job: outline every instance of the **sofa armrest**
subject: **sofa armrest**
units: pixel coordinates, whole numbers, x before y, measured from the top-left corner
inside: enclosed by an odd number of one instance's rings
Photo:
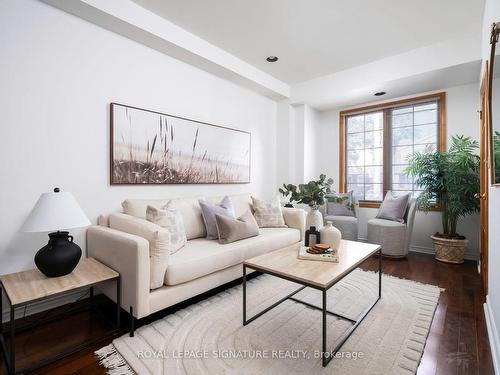
[[[298,229],[300,232],[300,237],[302,241],[304,238],[306,227],[305,229],[306,223],[306,214],[305,210],[296,208],[288,208],[284,207],[286,208],[282,208],[283,218],[284,216],[285,223],[288,227]]]
[[[87,253],[89,257],[93,257],[121,274],[121,306],[127,311],[133,306],[133,315],[138,318],[149,315],[150,273],[149,242],[144,238],[102,226],[92,226],[87,231]],[[113,285],[103,285],[102,290],[112,300],[116,301],[116,293]]]

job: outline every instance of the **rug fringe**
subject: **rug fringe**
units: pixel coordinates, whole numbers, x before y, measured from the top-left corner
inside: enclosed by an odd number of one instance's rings
[[[417,285],[426,286],[432,286],[440,289],[440,292],[444,292],[447,290],[446,289],[433,284],[428,284],[421,282],[409,279],[407,279],[403,277],[399,277],[383,273],[383,277],[384,277],[392,279],[403,280]],[[362,271],[367,273],[378,274],[378,271],[368,270],[362,270]]]
[[[102,366],[106,368],[108,375],[134,375],[135,373],[124,359],[118,352],[113,344],[110,344],[94,352],[99,361]]]

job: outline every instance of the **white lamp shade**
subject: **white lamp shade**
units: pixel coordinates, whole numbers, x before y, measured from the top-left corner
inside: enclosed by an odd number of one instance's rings
[[[91,225],[89,220],[81,208],[72,194],[68,192],[52,192],[42,194],[33,208],[21,229],[24,232],[46,232],[74,228],[83,227]]]

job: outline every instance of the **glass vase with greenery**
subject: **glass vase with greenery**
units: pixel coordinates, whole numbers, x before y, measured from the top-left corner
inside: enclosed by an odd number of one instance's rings
[[[442,213],[443,233],[436,233],[436,236],[451,239],[462,239],[466,238],[457,234],[457,223],[459,219],[479,211],[479,200],[474,196],[479,190],[480,181],[479,176],[480,159],[477,153],[478,143],[470,138],[462,136],[452,136],[452,145],[448,151],[440,152],[415,152],[408,157],[409,165],[406,169],[406,174],[414,178],[415,184],[423,189],[416,202],[418,207],[425,212],[438,205]]]

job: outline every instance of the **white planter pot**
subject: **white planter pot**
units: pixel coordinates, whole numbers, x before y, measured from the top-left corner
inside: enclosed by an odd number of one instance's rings
[[[311,208],[311,210],[307,213],[306,220],[306,229],[308,229],[313,226],[316,227],[316,230],[320,230],[323,226],[323,218],[321,212],[317,209]]]
[[[332,224],[329,220],[326,225],[320,230],[320,239],[321,243],[328,244],[332,249],[337,250],[339,249],[342,237],[340,230],[332,225]]]

